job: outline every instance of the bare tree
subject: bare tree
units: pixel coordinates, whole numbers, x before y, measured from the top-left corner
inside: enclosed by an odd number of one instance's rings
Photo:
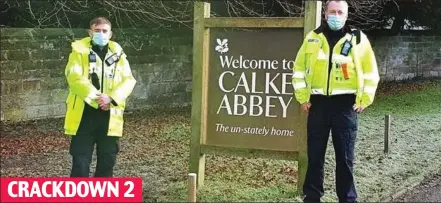
[[[122,28],[157,27],[192,26],[194,0],[3,0],[3,4],[0,4],[1,24],[14,27],[86,27],[90,18],[101,15],[107,16],[115,23],[116,27]],[[348,0],[350,7],[350,24],[363,29],[381,28],[393,22],[393,27],[403,28],[404,19],[409,19],[416,24],[427,24],[433,27],[439,26],[437,21],[441,13],[440,8],[441,0]],[[304,0],[204,0],[212,4],[212,16],[261,17],[275,16],[282,17],[303,17]],[[419,12],[411,13],[412,9]]]
[[[385,25],[389,19],[384,17],[385,9],[385,5],[392,0],[362,0],[364,1],[356,0],[349,0],[348,3],[351,9],[350,16],[350,22],[352,25],[366,29],[371,29]]]
[[[169,26],[170,23],[181,23],[185,24],[192,21],[193,1],[187,1],[148,0],[127,0],[123,1],[117,0],[5,0],[3,8],[0,12],[4,13],[8,12],[10,16],[15,16],[8,20],[16,21],[17,26],[24,26],[41,28],[48,27],[83,27],[87,25],[88,20],[93,17],[103,15],[112,19],[115,23],[117,27],[137,27],[143,24],[162,26]],[[2,22],[2,24],[10,23],[14,26],[13,22]]]
[[[90,18],[95,16],[102,15],[109,17],[115,22],[117,27],[138,27],[149,26],[168,27],[179,24],[187,26],[191,26],[193,18],[193,10],[194,0],[126,0],[122,1],[118,0],[4,0],[3,9],[0,10],[3,13],[7,12],[9,17],[6,22],[1,22],[1,24],[14,27],[36,27],[40,28],[49,27],[84,27]],[[300,0],[206,0],[212,4],[212,16],[247,16],[251,17],[276,16],[302,16],[304,2]]]

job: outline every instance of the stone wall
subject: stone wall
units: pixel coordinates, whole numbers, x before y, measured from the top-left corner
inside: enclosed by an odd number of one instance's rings
[[[0,46],[1,66],[1,120],[24,120],[64,116],[65,110],[65,102],[67,94],[67,84],[64,76],[64,72],[73,39],[81,38],[87,36],[87,30],[81,29],[1,29],[1,42]],[[127,106],[127,110],[152,107],[159,105],[188,105],[191,100],[191,89],[192,29],[184,29],[165,30],[155,29],[115,30],[114,37],[123,47],[128,56],[134,76],[138,82]]]
[[[65,111],[65,101],[67,93],[67,86],[64,76],[64,71],[70,49],[70,44],[73,39],[81,38],[87,35],[87,31],[83,29],[11,29],[1,29],[0,57],[1,73],[1,120],[24,120],[63,116]],[[115,30],[115,38],[124,48],[132,67],[133,73],[138,82],[126,109],[131,110],[158,106],[187,105],[191,104],[192,58],[192,30],[187,28],[173,30],[157,29]],[[382,81],[409,79],[419,77],[441,77],[441,36],[411,33],[399,36],[389,36],[376,33],[368,33],[377,57]]]
[[[379,69],[381,76],[381,80],[386,81],[397,81],[418,78],[441,77],[441,36],[433,34],[429,34],[422,32],[409,32],[398,36],[388,36],[382,33],[376,33],[368,34],[369,39],[370,39],[377,58]]]

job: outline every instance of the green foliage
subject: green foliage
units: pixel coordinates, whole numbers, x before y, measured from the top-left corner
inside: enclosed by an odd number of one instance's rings
[[[381,95],[376,98],[373,105],[367,109],[367,115],[373,116],[376,115],[385,115],[387,114],[397,116],[407,116],[440,113],[441,111],[441,85],[439,81],[436,80],[427,84],[416,84],[406,85],[408,88],[400,88],[398,91],[391,88],[390,90],[398,93],[391,95]],[[417,92],[409,88],[413,86],[421,86]]]
[[[437,33],[441,33],[441,27],[439,22],[441,22],[441,1],[437,0],[424,0],[420,1],[400,0],[388,0],[385,6],[383,11],[380,16],[385,19],[393,18],[392,30],[398,33],[403,30],[405,26],[410,27],[418,27],[420,26],[426,29],[430,29]]]

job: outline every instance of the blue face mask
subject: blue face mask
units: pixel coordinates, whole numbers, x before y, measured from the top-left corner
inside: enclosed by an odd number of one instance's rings
[[[339,30],[344,27],[345,21],[344,23],[343,19],[336,15],[328,15],[327,22],[331,30],[335,30],[333,31]]]
[[[108,42],[110,40],[106,39],[106,38],[104,34],[99,32],[95,32],[93,35],[92,39],[94,43],[95,44],[99,46],[105,46]]]

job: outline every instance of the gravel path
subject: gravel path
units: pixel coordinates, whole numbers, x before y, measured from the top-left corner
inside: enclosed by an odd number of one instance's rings
[[[418,186],[408,193],[403,195],[403,196],[396,200],[393,201],[396,202],[441,202],[441,173],[437,175],[426,180],[425,182]]]

